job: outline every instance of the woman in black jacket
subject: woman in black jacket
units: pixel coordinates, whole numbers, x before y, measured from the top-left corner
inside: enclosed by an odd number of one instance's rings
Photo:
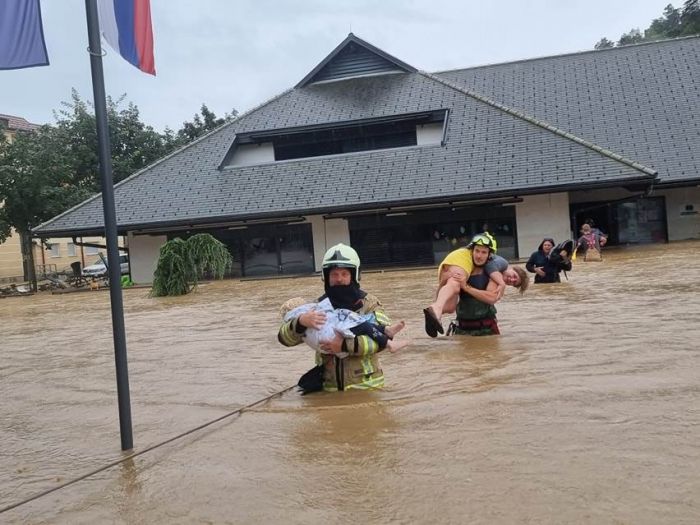
[[[550,257],[555,244],[554,238],[544,238],[540,244],[537,251],[532,253],[526,265],[526,269],[530,272],[535,274],[534,283],[549,283],[560,282],[560,278],[559,274],[562,270],[566,271],[570,271],[572,267],[568,252],[562,250],[558,257]]]

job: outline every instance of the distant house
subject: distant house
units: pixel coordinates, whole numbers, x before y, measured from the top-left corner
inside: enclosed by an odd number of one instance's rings
[[[12,141],[18,132],[29,132],[37,129],[41,126],[28,122],[25,118],[13,116],[12,115],[0,114],[0,129],[8,140]]]
[[[120,234],[128,235],[133,280],[150,282],[159,247],[169,238],[207,230],[229,246],[235,258],[234,276],[310,273],[318,270],[325,248],[343,240],[359,250],[364,267],[432,265],[475,233],[487,228],[499,241],[499,252],[512,259],[527,256],[545,235],[563,239],[574,235],[588,217],[610,234],[610,243],[638,243],[700,238],[700,85],[700,38],[694,37],[434,73],[422,72],[351,34],[295,86],[118,184],[115,191]],[[103,233],[101,200],[96,197],[36,228],[36,236],[77,236]]]

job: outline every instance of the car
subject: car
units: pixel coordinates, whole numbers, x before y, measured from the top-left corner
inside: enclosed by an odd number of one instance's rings
[[[91,277],[101,277],[107,275],[107,268],[104,262],[101,261],[94,264],[85,267],[82,272],[84,276]],[[129,273],[129,262],[128,255],[120,255],[119,259],[120,259],[121,274],[124,275]]]

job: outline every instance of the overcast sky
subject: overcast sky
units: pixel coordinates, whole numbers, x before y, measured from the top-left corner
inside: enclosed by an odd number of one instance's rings
[[[646,29],[654,18],[660,17],[668,0],[254,0],[151,0],[157,77],[141,73],[106,46],[104,65],[107,94],[115,98],[123,94],[140,108],[142,121],[162,131],[166,126],[176,130],[198,111],[203,102],[220,117],[234,108],[242,113],[297,83],[345,38],[350,32],[416,68],[432,72],[592,49],[601,36],[614,40],[632,28]],[[69,98],[74,86],[84,99],[92,100],[84,0],[41,0],[45,37],[51,66],[0,72],[0,113],[13,114],[38,124],[54,122],[53,111]],[[682,0],[675,1],[674,6],[682,7]]]

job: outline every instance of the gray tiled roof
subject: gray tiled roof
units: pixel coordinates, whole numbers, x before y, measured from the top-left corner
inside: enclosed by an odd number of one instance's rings
[[[576,187],[621,185],[655,178],[648,170],[630,165],[468,95],[423,73],[405,73],[311,85],[286,93],[118,185],[115,189],[118,223],[122,230],[153,225],[196,223],[396,205],[407,202],[461,200],[498,195],[517,195],[567,190]],[[344,121],[445,108],[450,110],[446,144],[303,159],[221,170],[217,169],[238,133]],[[39,234],[98,231],[103,222],[100,199],[92,199],[36,229]]]
[[[437,73],[438,76],[505,104],[657,170],[661,183],[674,183],[700,178],[700,36],[682,39],[550,57]]]

